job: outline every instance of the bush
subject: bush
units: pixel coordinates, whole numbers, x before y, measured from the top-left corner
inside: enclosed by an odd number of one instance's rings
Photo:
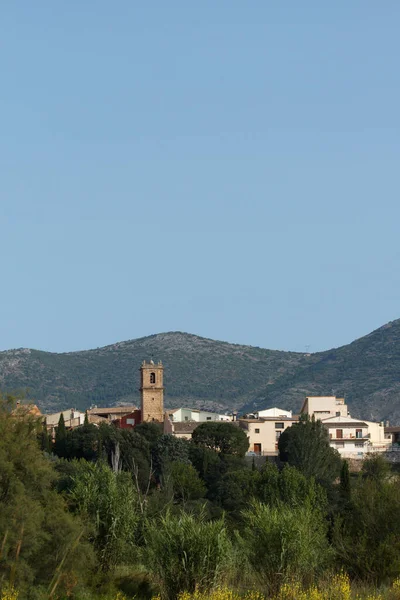
[[[192,593],[196,590],[207,593],[219,584],[227,576],[227,568],[231,562],[233,553],[223,519],[212,522],[206,522],[203,514],[195,516],[183,513],[177,516],[169,514],[149,523],[145,534],[146,546],[144,557],[146,565],[153,575],[160,587],[163,598],[174,600],[178,594],[185,591]]]
[[[321,572],[330,558],[330,552],[326,536],[326,526],[320,513],[306,506],[293,508],[283,504],[273,507],[253,501],[250,509],[243,512],[244,521],[246,526],[243,533],[243,537],[247,548],[250,563],[255,573],[259,575],[260,581],[266,580],[267,589],[273,591],[286,581],[294,579],[304,583],[310,583],[317,574]]]

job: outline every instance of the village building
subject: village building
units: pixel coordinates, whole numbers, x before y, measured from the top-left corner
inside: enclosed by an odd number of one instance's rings
[[[323,425],[328,430],[331,447],[335,448],[343,456],[354,457],[355,455],[362,458],[365,453],[386,451],[391,446],[392,442],[391,436],[385,433],[384,423],[372,422],[348,417],[340,416],[338,417],[331,417],[322,421]]]
[[[311,418],[313,417],[318,420],[322,420],[331,417],[345,416],[344,417],[349,416],[347,405],[344,398],[339,398],[335,396],[307,396],[304,401],[301,411],[302,414],[306,414]]]
[[[292,416],[292,411],[283,409],[277,407],[273,407],[273,408],[266,409],[256,412],[255,416],[259,418],[268,417],[282,417],[282,416],[291,418]]]
[[[44,421],[45,419],[47,429],[53,438],[55,436],[55,432],[62,414],[64,419],[65,425],[67,429],[71,429],[79,426],[84,424],[85,417],[85,413],[77,410],[73,408],[50,414],[43,415]]]
[[[214,412],[201,410],[197,409],[183,408],[178,408],[176,409],[170,409],[167,411],[170,419],[174,422],[179,422],[192,421],[196,422],[219,421],[231,421],[232,417],[226,414],[219,414]]]
[[[255,418],[240,418],[238,421],[239,427],[245,431],[249,441],[249,453],[254,453],[258,455],[278,455],[278,444],[280,436],[286,429],[299,420],[298,416],[280,416],[270,416]],[[259,413],[265,411],[259,411]]]

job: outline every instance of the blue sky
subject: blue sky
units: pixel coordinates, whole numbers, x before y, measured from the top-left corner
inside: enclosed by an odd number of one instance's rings
[[[0,349],[30,347],[55,351],[86,349],[163,331],[180,330],[222,340],[285,350],[315,351],[347,343],[400,316],[399,245],[399,143],[400,72],[398,67],[400,6],[397,0],[356,0],[285,2],[222,0],[152,2],[91,0],[3,2],[0,8],[1,135],[0,140],[1,307],[0,316]]]

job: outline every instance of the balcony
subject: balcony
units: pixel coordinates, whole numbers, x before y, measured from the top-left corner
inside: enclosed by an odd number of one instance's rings
[[[350,434],[344,435],[340,437],[335,436],[332,434],[330,434],[330,441],[365,441],[369,440],[370,436],[369,432],[368,434],[364,434],[360,435]]]

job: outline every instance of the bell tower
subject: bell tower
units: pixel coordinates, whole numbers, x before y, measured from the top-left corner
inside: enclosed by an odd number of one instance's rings
[[[164,418],[164,409],[163,398],[164,394],[163,379],[163,366],[160,360],[156,366],[152,359],[149,363],[143,361],[140,371],[141,373],[141,385],[140,389],[141,395],[141,414],[142,422],[154,421],[163,422]]]

